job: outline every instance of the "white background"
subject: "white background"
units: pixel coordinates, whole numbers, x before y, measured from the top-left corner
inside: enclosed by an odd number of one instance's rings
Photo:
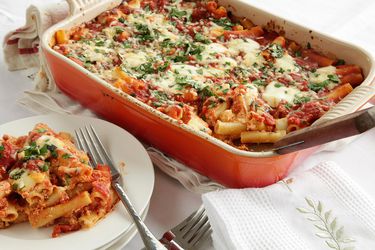
[[[365,48],[374,55],[375,51],[375,1],[367,0],[350,1],[346,0],[337,1],[317,0],[281,0],[277,1],[265,0],[254,0],[249,2],[264,9],[306,26],[332,35],[340,39],[349,41]],[[187,191],[178,183],[157,170],[155,188],[146,222],[149,227],[158,237],[173,226],[177,224],[189,214],[200,206],[201,202],[200,195],[194,194]],[[334,160],[360,184],[371,196],[375,198],[375,183],[374,179],[375,173],[375,131],[372,130],[339,152],[329,153],[320,153],[312,157],[297,169],[296,171],[311,167],[323,160]],[[34,115],[20,106],[15,101],[21,97],[24,90],[33,89],[32,82],[27,76],[34,72],[33,70],[13,72],[8,72],[4,63],[2,50],[0,64],[0,124],[20,118]],[[4,35],[9,31],[23,25],[26,7],[31,4],[46,2],[41,0],[0,0],[0,39],[3,40]],[[143,246],[138,235],[123,249],[139,249]]]

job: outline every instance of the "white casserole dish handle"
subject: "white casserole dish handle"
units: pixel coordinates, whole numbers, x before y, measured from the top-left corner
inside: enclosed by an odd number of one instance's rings
[[[354,89],[351,94],[347,96],[341,101],[332,109],[314,123],[313,126],[318,125],[325,121],[334,119],[341,116],[351,113],[359,109],[369,101],[375,94],[375,87],[373,84],[369,86],[359,86]]]
[[[72,16],[82,12],[88,9],[98,3],[102,1],[100,0],[67,0],[67,2],[69,6],[70,13],[69,16]]]

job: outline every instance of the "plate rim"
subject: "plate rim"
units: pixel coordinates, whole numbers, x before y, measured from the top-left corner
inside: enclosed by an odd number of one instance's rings
[[[45,123],[49,126],[49,121],[54,120],[60,120],[65,118],[72,119],[79,123],[87,122],[89,120],[93,121],[92,124],[97,122],[106,124],[108,126],[113,126],[120,130],[128,137],[136,143],[138,143],[142,150],[144,151],[146,158],[145,160],[149,166],[151,181],[149,184],[149,191],[147,195],[147,202],[140,208],[138,212],[143,215],[143,214],[149,207],[155,184],[155,171],[150,157],[148,154],[146,149],[142,143],[133,135],[129,132],[123,128],[115,124],[97,117],[81,115],[69,114],[44,114],[38,115],[25,117],[0,124],[0,131],[6,126],[13,126],[13,124],[19,126],[30,126],[30,130],[36,123],[41,122]],[[125,228],[111,240],[101,245],[95,247],[95,249],[100,248],[106,245],[114,240],[119,239],[130,231],[133,226],[134,228],[134,223],[130,217],[130,222],[129,226]],[[50,243],[53,243],[53,238],[48,238],[44,239],[33,240],[23,239],[17,239],[21,244],[27,241],[31,242],[44,241],[50,241]],[[66,131],[71,133],[71,128],[67,128],[66,130],[62,129],[57,129],[60,131]],[[24,248],[24,245],[14,246],[14,249],[19,249],[16,247]],[[10,237],[4,235],[3,240]],[[122,205],[120,201],[117,206]],[[50,127],[54,130],[58,130],[52,127]],[[124,214],[124,216],[129,216],[128,214]],[[0,230],[8,230],[6,228]],[[5,132],[1,132],[1,136],[2,134]],[[122,178],[123,176],[122,172],[121,174]],[[81,246],[80,249],[84,249]],[[123,160],[126,162],[126,159]],[[62,127],[65,125],[61,125]],[[58,243],[62,243],[61,241]]]

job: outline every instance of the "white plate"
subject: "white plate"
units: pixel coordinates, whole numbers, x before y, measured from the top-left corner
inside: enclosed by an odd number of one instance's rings
[[[132,224],[132,225],[127,232],[126,232],[118,238],[106,245],[96,250],[120,250],[129,243],[132,239],[137,233],[138,232],[136,227],[135,224]],[[145,220],[148,212],[149,206],[150,205],[148,205],[144,212],[140,216],[142,220]]]
[[[18,136],[23,135],[32,129],[36,123],[42,122],[48,124],[54,131],[65,131],[74,134],[74,129],[90,124],[94,126],[115,163],[125,162],[125,170],[123,176],[124,187],[132,202],[139,214],[143,214],[149,203],[153,189],[154,183],[154,172],[151,160],[141,143],[130,134],[121,128],[111,123],[99,119],[88,117],[65,115],[45,115],[31,117],[0,125],[0,135],[7,134]],[[61,250],[67,249],[71,250],[78,249],[82,250],[99,248],[117,239],[130,230],[133,222],[120,202],[116,206],[114,211],[109,214],[95,226],[88,230],[83,230],[63,235],[57,238],[51,238],[52,228],[34,229],[27,223],[16,224],[6,229],[0,230],[0,249],[16,249]]]

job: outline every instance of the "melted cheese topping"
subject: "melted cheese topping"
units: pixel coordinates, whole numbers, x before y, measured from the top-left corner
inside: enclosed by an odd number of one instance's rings
[[[329,79],[328,76],[329,75],[335,75],[336,73],[336,68],[333,66],[329,66],[325,67],[319,68],[314,72],[309,73],[310,81],[310,82],[315,83],[323,82],[324,81]]]
[[[235,120],[241,118],[241,122],[247,122],[245,117],[250,111],[263,115],[266,111],[270,114],[278,113],[276,109],[280,102],[286,102],[289,112],[297,111],[306,102],[322,102],[321,96],[341,83],[335,72],[335,67],[331,66],[317,69],[313,69],[312,63],[305,58],[298,57],[298,53],[289,49],[289,40],[285,48],[269,40],[267,32],[261,37],[254,38],[248,33],[235,29],[238,24],[227,18],[217,19],[207,11],[207,17],[197,17],[197,1],[168,1],[162,6],[140,8],[139,0],[133,0],[129,3],[123,2],[129,11],[121,16],[121,9],[106,13],[112,18],[111,13],[120,13],[109,24],[95,20],[80,28],[92,36],[80,40],[72,39],[64,46],[64,50],[69,51],[69,57],[80,60],[85,68],[95,73],[110,83],[147,104],[174,118],[182,120],[196,129],[210,133],[217,120],[206,122],[206,112],[225,102],[227,109],[231,109]],[[122,81],[117,81],[120,74],[110,74],[114,68],[122,71],[126,77],[122,77]],[[126,86],[119,86],[119,82],[125,82]],[[172,104],[178,108],[171,111]],[[202,12],[203,5],[198,5]],[[91,27],[99,28],[90,31]],[[245,100],[242,105],[239,100]],[[190,112],[187,116],[184,112]]]
[[[148,55],[145,52],[141,51],[137,53],[132,52],[121,54],[120,55],[122,59],[123,65],[130,69],[138,67],[143,64],[147,62]]]
[[[276,68],[280,70],[281,69],[288,72],[297,72],[299,71],[299,67],[296,64],[293,58],[288,54],[284,54],[283,57],[279,58],[276,58],[275,65]]]
[[[256,41],[249,39],[234,39],[227,43],[228,47],[231,55],[237,57],[240,53],[244,54],[243,58],[243,62],[245,66],[250,67],[252,67],[255,63],[262,66],[265,61],[263,57],[260,53],[261,53],[260,46]]]
[[[42,135],[42,136],[38,138],[35,142],[38,147],[41,148],[45,145],[52,145],[56,147],[56,148],[61,150],[65,150],[65,143],[59,139],[53,136],[49,135]]]
[[[278,104],[283,100],[287,101],[288,103],[292,103],[295,98],[296,94],[301,94],[301,91],[294,87],[285,87],[285,86],[281,84],[276,82],[271,82],[273,83],[268,84],[263,94],[263,99],[272,107],[277,107]]]
[[[13,170],[10,173],[11,179],[14,174],[21,172],[22,174],[17,177],[18,178],[11,180],[11,184],[18,189],[23,191],[24,192],[28,192],[32,190],[37,184],[41,183],[47,179],[47,177],[45,174],[28,170],[29,169],[21,169],[17,168]]]

